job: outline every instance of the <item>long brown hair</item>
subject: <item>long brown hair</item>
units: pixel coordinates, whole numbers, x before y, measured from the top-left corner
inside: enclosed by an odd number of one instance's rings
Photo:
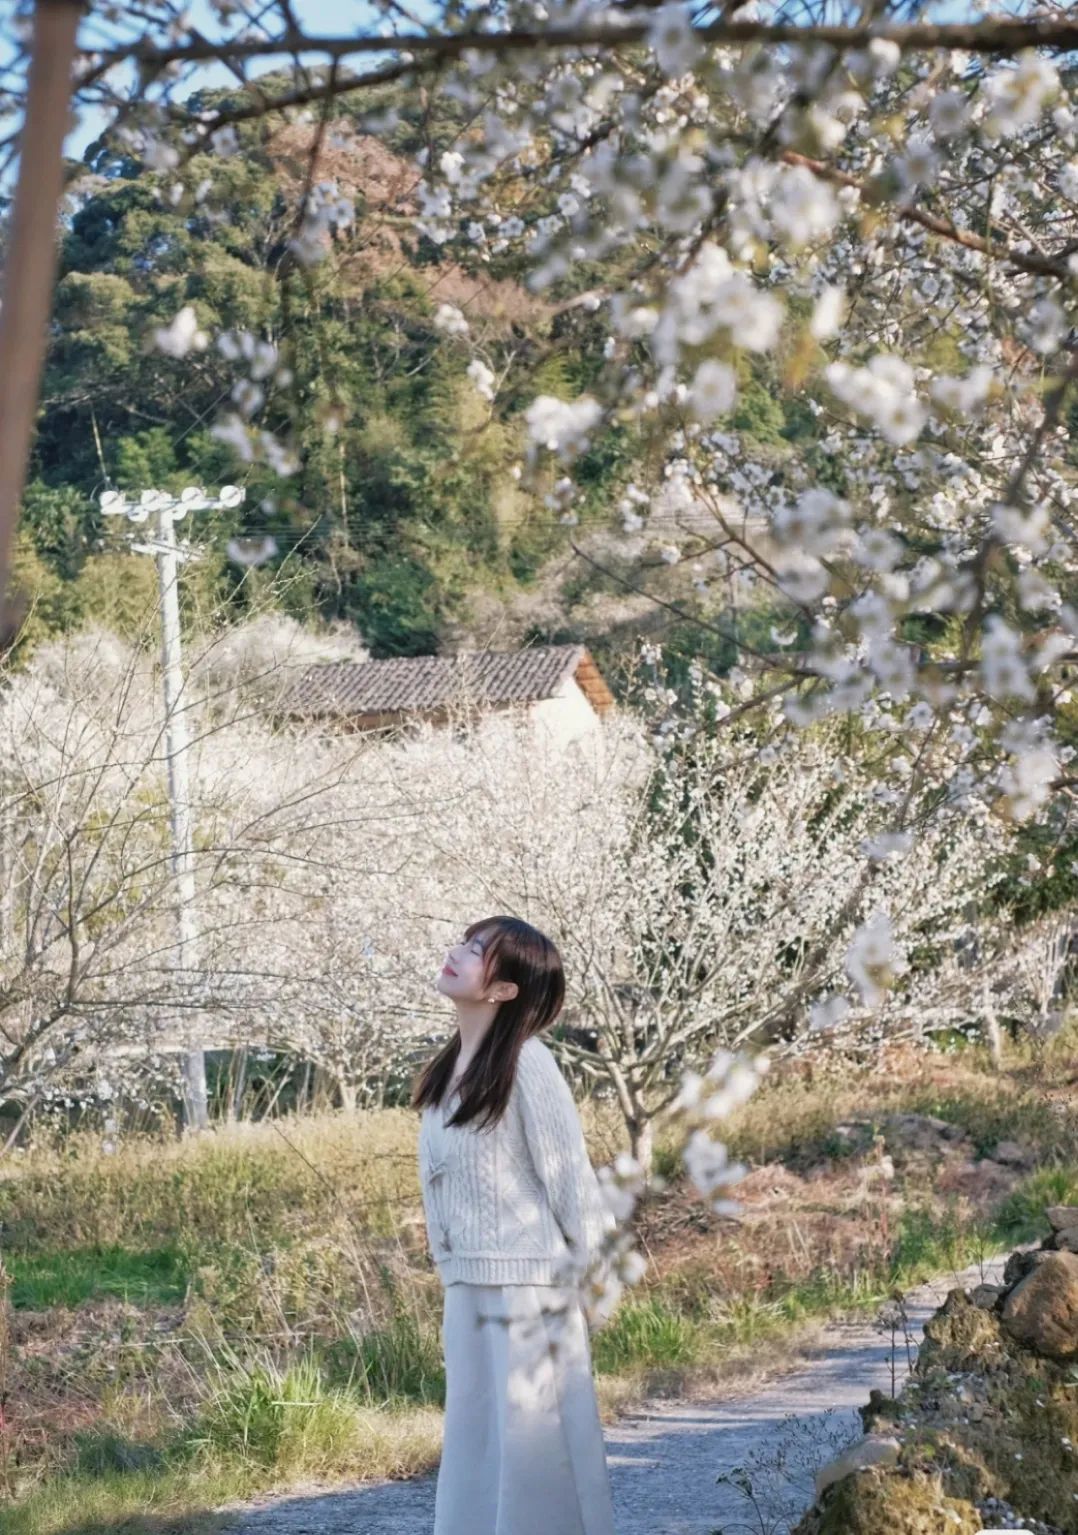
[[[517,983],[517,997],[501,1003],[459,1085],[461,1100],[448,1124],[461,1125],[485,1115],[481,1129],[493,1128],[505,1112],[511,1095],[519,1052],[526,1039],[541,1032],[558,1016],[564,1002],[565,984],[561,957],[554,943],[528,922],[509,916],[494,916],[472,923],[463,934],[467,943],[477,936],[484,938],[484,986],[499,980]],[[413,1088],[411,1106],[418,1109],[440,1104],[453,1076],[460,1053],[460,1036],[458,1031],[422,1069]]]

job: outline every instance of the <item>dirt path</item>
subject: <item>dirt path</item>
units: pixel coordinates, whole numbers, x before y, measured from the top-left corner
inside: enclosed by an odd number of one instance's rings
[[[831,1324],[822,1331],[808,1361],[764,1386],[714,1402],[656,1402],[604,1428],[619,1535],[784,1535],[811,1501],[815,1470],[862,1430],[857,1412],[874,1386],[889,1394],[900,1386],[907,1369],[907,1342],[869,1321]],[[433,1525],[435,1474],[415,1478],[294,1494],[244,1506],[228,1526],[228,1535],[429,1535]],[[921,1338],[923,1326],[952,1287],[995,1281],[1002,1274],[1003,1258],[940,1278],[906,1295],[911,1358]]]

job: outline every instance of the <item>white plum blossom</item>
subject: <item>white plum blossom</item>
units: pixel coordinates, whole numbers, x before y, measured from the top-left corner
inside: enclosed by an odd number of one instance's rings
[[[1035,303],[1024,323],[1023,329],[1026,339],[1036,351],[1046,354],[1055,351],[1060,345],[1066,330],[1066,319],[1063,309],[1054,297],[1046,296]]]
[[[676,364],[681,345],[697,346],[709,340],[719,328],[727,329],[734,344],[756,351],[768,351],[774,344],[783,319],[783,309],[775,295],[757,288],[745,273],[733,267],[726,249],[709,240],[703,245],[689,269],[668,284],[659,320],[652,334],[652,347],[659,364]]]
[[[256,444],[250,428],[238,412],[234,410],[214,423],[210,428],[210,435],[228,446],[242,462],[250,463],[254,461]]]
[[[1045,502],[1028,508],[1021,508],[998,502],[992,509],[992,525],[999,538],[1005,542],[1026,547],[1034,554],[1042,553],[1047,547],[1046,535],[1050,530],[1050,510]]]
[[[1026,821],[1044,805],[1050,795],[1052,785],[1059,772],[1059,763],[1056,754],[1046,746],[1034,746],[1018,752],[1009,762],[1001,774],[1001,788],[1009,800],[1012,813],[1017,821]]]
[[[154,343],[157,349],[175,358],[183,358],[191,351],[204,351],[209,343],[209,335],[199,325],[194,307],[190,305],[184,305],[167,327],[154,327],[153,333]]]
[[[717,416],[727,414],[732,410],[736,396],[737,381],[735,371],[727,364],[714,359],[707,359],[697,369],[689,389],[689,404],[694,414],[702,420],[712,420]]]
[[[457,150],[448,149],[442,153],[439,159],[439,167],[443,176],[451,185],[459,183],[462,169],[465,163],[463,155]]]
[[[1019,54],[1014,62],[1007,61],[996,66],[983,83],[983,92],[987,109],[980,123],[982,132],[990,139],[1006,137],[1035,122],[1060,89],[1059,73],[1051,62],[1031,49],[1026,49]]]
[[[210,134],[210,143],[214,153],[224,158],[239,153],[240,144],[236,128],[230,124],[218,128]]]
[[[801,548],[786,548],[776,557],[775,568],[779,587],[797,603],[812,603],[826,592],[830,584],[830,577],[826,569],[816,556]]]
[[[970,121],[970,113],[968,99],[964,92],[952,88],[937,92],[932,98],[928,111],[928,115],[932,130],[937,138],[946,140],[955,137],[966,129]]]
[[[930,390],[933,399],[964,416],[970,415],[975,408],[987,399],[995,378],[994,370],[986,364],[977,364],[964,376],[939,375],[931,381]]]
[[[876,911],[853,935],[846,956],[846,971],[858,989],[865,1007],[876,1008],[882,1003],[887,990],[905,963],[896,948],[894,931],[889,914],[882,909]]]
[[[441,303],[435,315],[434,320],[435,328],[449,335],[466,335],[470,328],[467,319],[458,307],[449,303]]]
[[[586,445],[588,433],[593,430],[602,417],[602,405],[593,397],[586,394],[571,402],[563,401],[553,396],[540,395],[531,403],[524,415],[533,447],[543,447],[564,456],[581,451]]]
[[[477,358],[472,360],[466,371],[480,396],[489,401],[494,401],[494,392],[495,376],[492,370],[484,363]]]
[[[452,209],[452,199],[448,187],[431,185],[424,183],[418,188],[421,216],[416,226],[436,244],[443,244],[451,237],[452,231],[450,220]]]
[[[734,1217],[742,1212],[739,1204],[717,1193],[741,1180],[748,1171],[747,1165],[739,1162],[730,1163],[726,1146],[712,1137],[702,1128],[698,1128],[690,1135],[683,1152],[683,1160],[691,1181],[708,1202],[714,1212]]]
[[[172,145],[152,135],[147,135],[143,143],[142,156],[146,165],[153,170],[162,171],[174,168],[179,162],[179,151]]]
[[[840,993],[832,993],[819,998],[810,1005],[809,1014],[809,1028],[813,1033],[837,1027],[851,1011],[851,1005],[849,999]]]
[[[773,188],[770,215],[771,226],[795,248],[830,234],[841,215],[841,208],[834,190],[805,166],[784,167]]]
[[[1022,655],[1021,637],[999,613],[989,615],[986,621],[982,641],[981,669],[985,688],[991,697],[1004,701],[1014,698],[1032,701],[1036,695],[1027,664]]]
[[[829,363],[824,371],[827,382],[837,396],[850,406],[873,419],[884,436],[895,445],[905,445],[919,436],[927,418],[927,411],[914,392],[913,370],[905,360],[895,354],[876,354],[865,367],[855,367],[841,359]]]
[[[895,170],[901,186],[907,190],[922,186],[931,186],[937,181],[939,169],[939,152],[928,137],[920,137],[909,140],[904,152],[895,162]]]
[[[839,331],[845,313],[847,298],[844,288],[837,284],[827,284],[816,300],[810,323],[810,333],[818,340],[828,339]]]
[[[714,1089],[698,1106],[704,1118],[711,1121],[726,1119],[756,1092],[760,1078],[770,1070],[770,1060],[766,1053],[759,1053],[748,1058],[721,1047],[713,1054],[704,1076],[704,1084]]]
[[[244,566],[255,567],[264,564],[274,557],[278,551],[278,545],[272,535],[265,534],[249,537],[233,536],[226,545],[226,552],[230,561]]]
[[[873,862],[879,862],[900,857],[909,852],[913,841],[912,833],[908,831],[902,832],[890,831],[865,840],[862,844],[862,848],[867,858]]]
[[[829,554],[845,540],[845,533],[850,524],[851,508],[847,501],[824,487],[810,487],[793,503],[785,503],[777,507],[772,515],[772,525],[778,541],[791,550],[806,551],[813,555]]]
[[[653,13],[646,37],[654,52],[660,69],[670,77],[679,78],[689,71],[699,55],[700,47],[693,30],[688,6],[680,0],[668,0]]]

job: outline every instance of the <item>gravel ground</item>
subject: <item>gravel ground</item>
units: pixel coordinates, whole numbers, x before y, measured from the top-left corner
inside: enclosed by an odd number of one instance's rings
[[[889,1395],[901,1385],[925,1324],[951,1288],[999,1280],[1004,1258],[940,1278],[906,1295],[910,1348],[900,1330],[893,1350],[891,1330],[867,1321],[831,1324],[823,1329],[809,1359],[761,1387],[713,1402],[653,1402],[603,1428],[620,1535],[785,1535],[811,1501],[815,1471],[862,1431],[857,1411],[875,1386]],[[433,1525],[435,1474],[410,1479],[296,1492],[222,1511],[234,1516],[227,1535],[429,1535]]]

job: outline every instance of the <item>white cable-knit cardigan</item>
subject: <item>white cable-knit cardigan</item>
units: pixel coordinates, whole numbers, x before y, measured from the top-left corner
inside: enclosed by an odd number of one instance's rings
[[[446,1125],[460,1100],[457,1086],[442,1106],[427,1105],[421,1116],[419,1159],[422,1196],[431,1253],[444,1285],[461,1282],[481,1284],[563,1283],[591,1265],[605,1232],[614,1225],[588,1154],[578,1111],[569,1086],[546,1042],[533,1035],[521,1047],[509,1103],[501,1120],[491,1129]]]

